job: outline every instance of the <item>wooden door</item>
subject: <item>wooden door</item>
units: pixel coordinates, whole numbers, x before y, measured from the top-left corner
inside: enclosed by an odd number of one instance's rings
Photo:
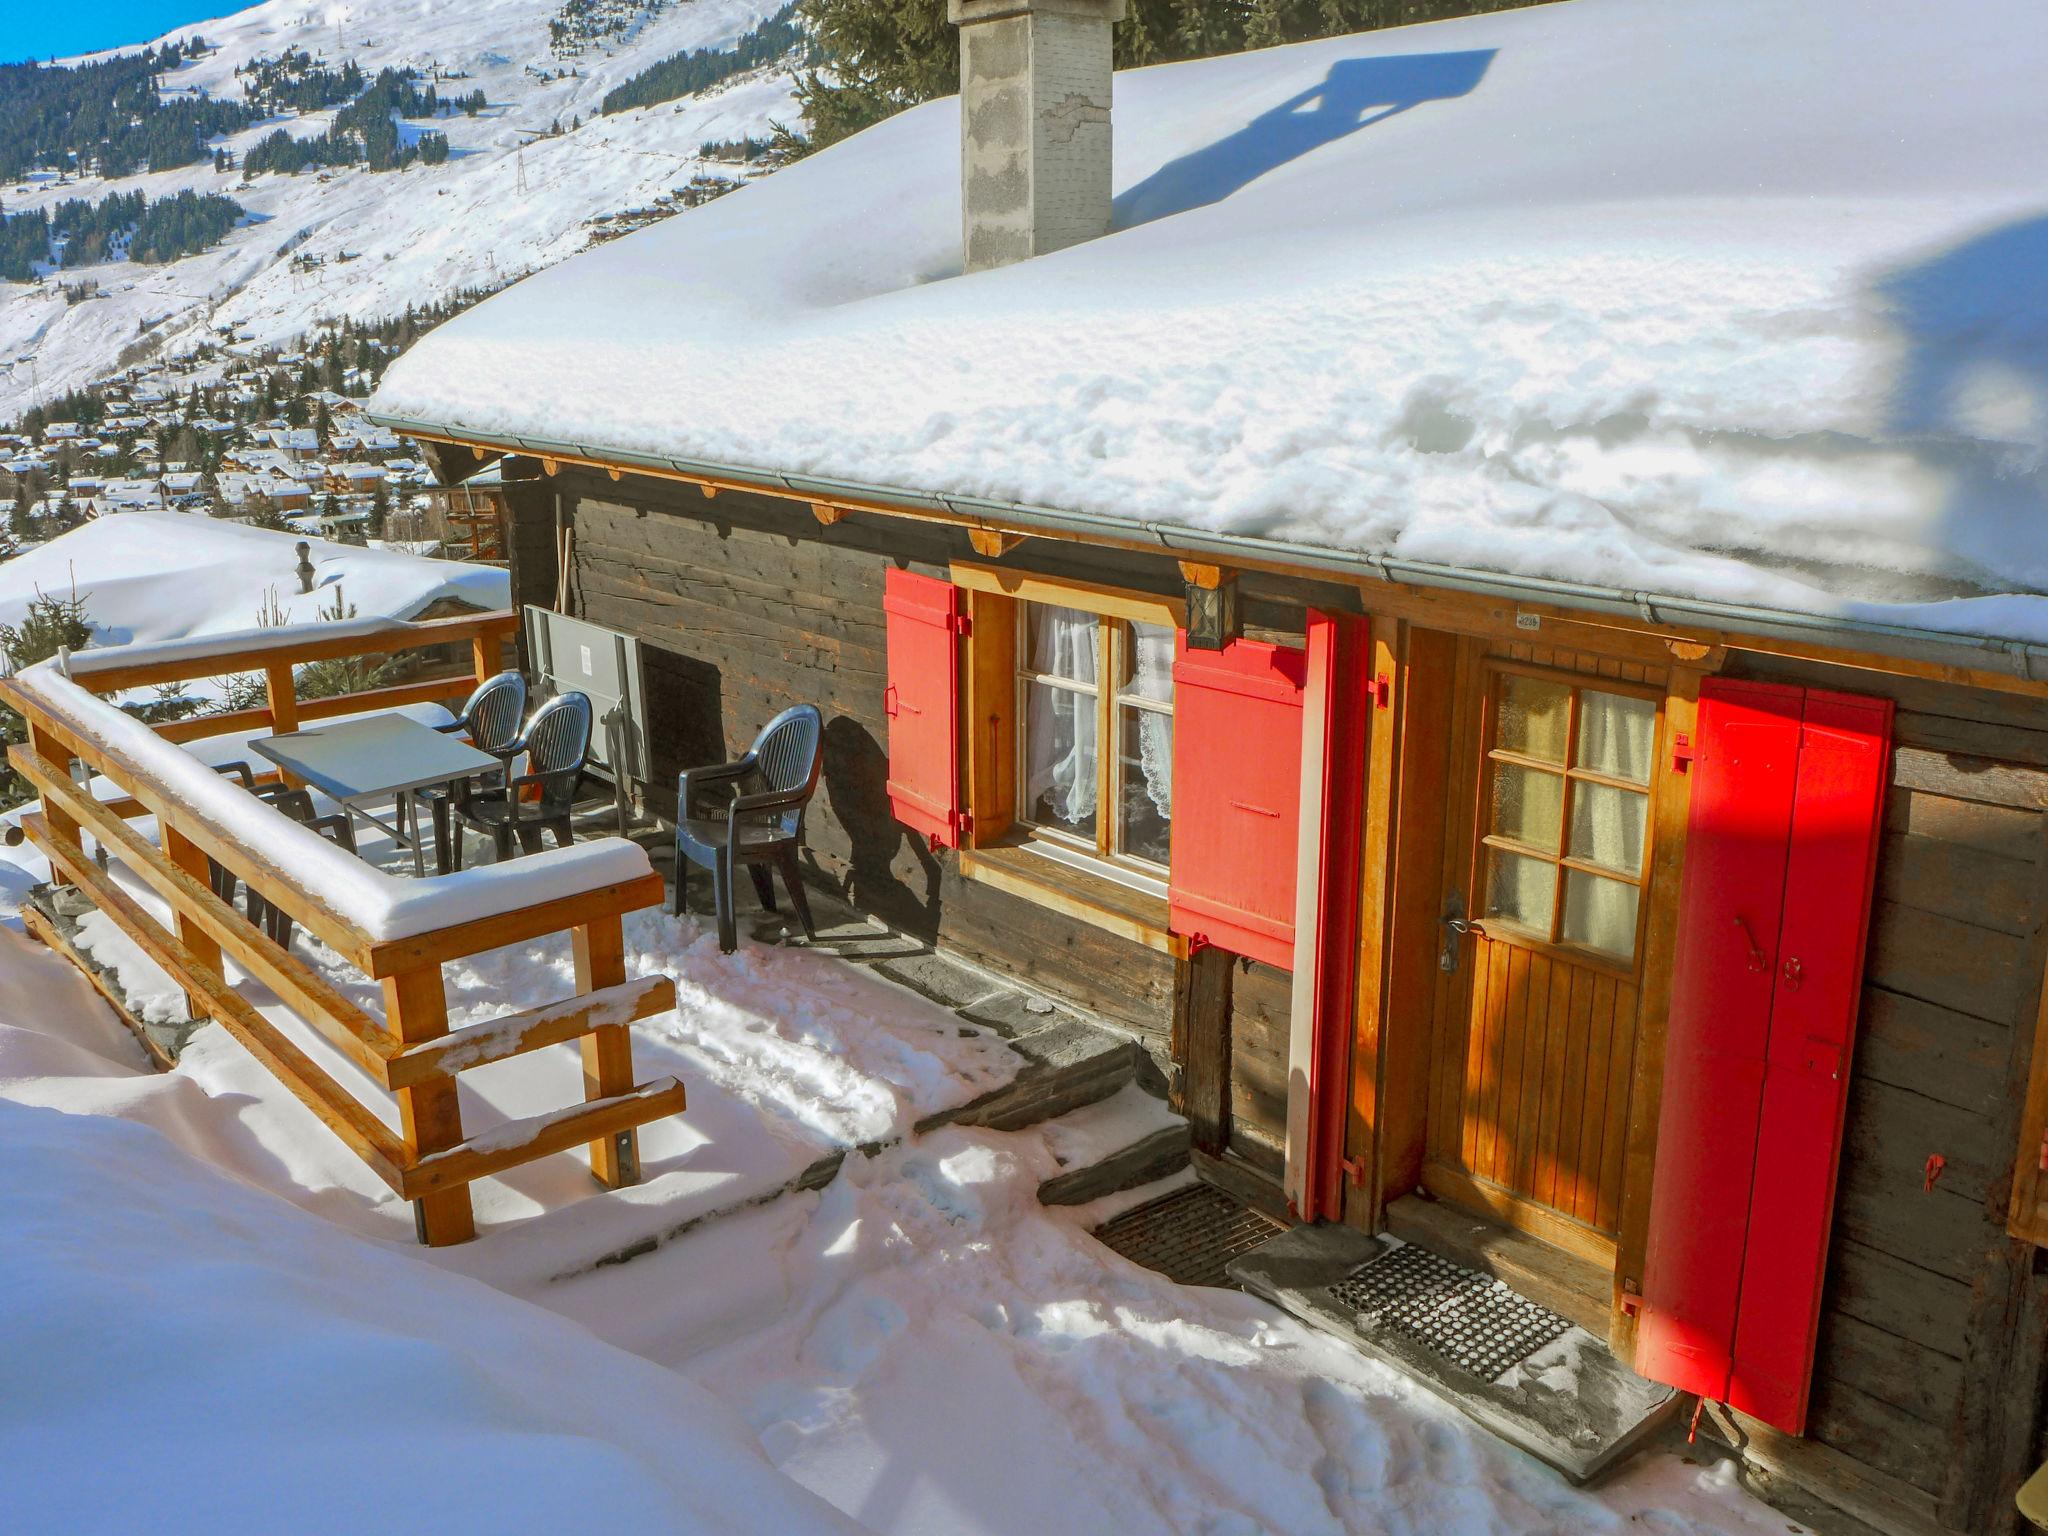
[[[1533,648],[1491,655],[1474,645],[1460,658],[1437,1001],[1423,1183],[1430,1191],[1606,1265],[1613,1261],[1619,1221],[1637,1021],[1655,761],[1661,734],[1662,679],[1640,666]]]

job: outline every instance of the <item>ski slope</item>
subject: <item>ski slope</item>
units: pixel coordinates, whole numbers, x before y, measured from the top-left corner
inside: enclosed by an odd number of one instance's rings
[[[588,219],[650,204],[702,173],[729,179],[746,171],[698,158],[703,143],[764,135],[799,118],[787,71],[771,69],[735,77],[699,96],[604,118],[597,113],[605,93],[656,61],[683,50],[725,48],[779,8],[780,0],[669,0],[605,47],[566,57],[551,52],[548,25],[561,0],[273,0],[227,18],[178,29],[159,41],[202,35],[217,50],[164,76],[163,89],[240,98],[235,65],[301,48],[335,65],[353,58],[368,76],[389,65],[458,77],[434,82],[444,98],[484,89],[491,105],[474,119],[460,114],[409,125],[409,132],[445,131],[453,149],[446,165],[372,174],[361,167],[243,180],[201,164],[155,174],[0,186],[0,201],[10,213],[138,189],[154,200],[188,189],[229,194],[251,215],[221,246],[165,265],[114,263],[58,273],[64,282],[97,279],[103,297],[68,305],[54,277],[39,287],[0,283],[0,420],[108,373],[146,328],[165,337],[159,356],[172,358],[227,329],[254,345],[287,344],[326,317],[381,318],[465,288],[498,285],[585,249]],[[300,138],[325,132],[331,111],[269,120],[221,141],[237,157],[280,126]],[[542,139],[536,133],[581,117],[582,128]]]

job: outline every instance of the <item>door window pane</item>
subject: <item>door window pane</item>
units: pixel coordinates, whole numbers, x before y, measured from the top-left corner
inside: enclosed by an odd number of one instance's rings
[[[1569,848],[1571,856],[1629,875],[1641,874],[1646,834],[1648,795],[1581,780],[1573,789],[1572,831]]]
[[[1093,839],[1095,833],[1098,777],[1096,702],[1094,694],[1037,680],[1025,683],[1025,783],[1021,799],[1026,818],[1038,824],[1065,830]]]
[[[1124,706],[1120,708],[1120,801],[1118,809],[1119,850],[1128,856],[1161,865],[1169,864],[1172,796],[1172,717],[1165,712]]]
[[[1626,961],[1634,954],[1639,890],[1635,886],[1570,869],[1567,873],[1561,937],[1565,942],[1582,945]]]
[[[1494,764],[1491,830],[1496,834],[1539,849],[1554,851],[1558,846],[1562,818],[1564,781],[1561,776],[1506,763]]]
[[[1577,736],[1576,767],[1639,784],[1649,783],[1654,743],[1656,704],[1648,699],[1583,690],[1580,698]]]
[[[1551,927],[1557,867],[1544,861],[1495,849],[1490,851],[1486,916],[1502,918],[1547,937]]]
[[[1100,625],[1095,615],[1072,609],[1035,603],[1024,605],[1026,620],[1025,671],[1032,674],[1057,676],[1092,685],[1097,679],[1099,668]]]
[[[1541,679],[1503,673],[1496,722],[1496,745],[1501,750],[1562,765],[1565,759],[1567,727],[1571,689],[1567,686]]]

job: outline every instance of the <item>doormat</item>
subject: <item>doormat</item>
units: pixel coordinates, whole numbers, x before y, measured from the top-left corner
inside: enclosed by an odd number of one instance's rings
[[[1123,1257],[1185,1285],[1231,1287],[1224,1268],[1230,1260],[1253,1249],[1285,1229],[1282,1224],[1246,1206],[1212,1185],[1198,1183],[1158,1198],[1120,1214],[1094,1231],[1093,1236]]]
[[[1399,1245],[1357,1268],[1328,1288],[1333,1299],[1356,1312],[1363,1326],[1392,1329],[1445,1361],[1491,1383],[1530,1356],[1560,1338],[1574,1326],[1563,1317],[1518,1294],[1491,1277],[1413,1245]]]

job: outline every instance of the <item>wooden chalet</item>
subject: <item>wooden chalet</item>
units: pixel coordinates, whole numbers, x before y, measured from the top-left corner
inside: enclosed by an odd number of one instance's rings
[[[1708,1404],[1704,1424],[1772,1478],[1886,1532],[2013,1530],[2015,1490],[2041,1460],[2048,1339],[2048,1048],[2048,674],[2028,643],[1620,589],[1038,504],[834,479],[818,466],[699,459],[685,420],[667,443],[608,447],[540,399],[518,416],[432,417],[388,389],[371,416],[420,440],[445,485],[500,464],[515,596],[638,637],[646,657],[657,810],[683,767],[721,760],[790,702],[825,710],[825,787],[809,821],[809,876],[893,924],[1087,1009],[1142,1039],[1191,1123],[1201,1175],[1293,1221],[1391,1232],[1489,1270],[1608,1340],[1619,1360]],[[990,27],[1114,11],[1115,5],[1008,5]],[[539,315],[516,290],[475,313],[502,328]],[[405,360],[412,381],[436,367],[436,339]],[[975,0],[956,0],[974,56]],[[969,267],[982,214],[967,195]]]

